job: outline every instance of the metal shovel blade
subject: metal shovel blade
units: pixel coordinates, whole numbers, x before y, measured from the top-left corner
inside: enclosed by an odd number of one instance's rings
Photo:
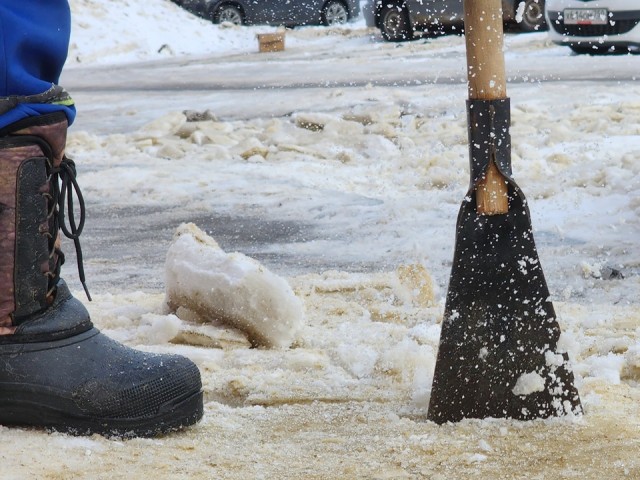
[[[507,214],[487,216],[477,213],[476,199],[471,190],[462,204],[457,221],[455,250],[427,419],[437,423],[456,422],[466,418],[510,418],[524,420],[581,413],[581,406],[566,353],[556,351],[560,330],[535,246],[527,203],[523,194],[507,172],[503,172],[508,181],[509,210]]]

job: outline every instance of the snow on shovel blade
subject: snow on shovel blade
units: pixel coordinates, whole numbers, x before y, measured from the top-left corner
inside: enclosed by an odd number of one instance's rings
[[[557,353],[560,330],[533,239],[530,217],[525,197],[514,182],[509,182],[509,210],[507,214],[489,216],[478,214],[474,195],[467,196],[459,211],[454,259],[447,298],[428,414],[428,419],[438,423],[455,422],[467,418],[511,418],[523,420],[581,413],[581,406],[566,353]]]

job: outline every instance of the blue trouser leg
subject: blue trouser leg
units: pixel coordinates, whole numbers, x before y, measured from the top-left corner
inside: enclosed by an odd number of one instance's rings
[[[56,86],[68,52],[71,20],[68,0],[2,0],[0,4],[0,128],[27,117],[58,111],[65,111],[71,124],[75,116],[75,108],[69,96],[51,88]],[[39,95],[51,91],[51,95]],[[39,97],[27,98],[35,95]]]

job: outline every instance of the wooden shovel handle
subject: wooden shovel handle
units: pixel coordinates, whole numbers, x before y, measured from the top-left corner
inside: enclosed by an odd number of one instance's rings
[[[464,0],[464,17],[467,63],[468,89],[469,99],[495,100],[506,98],[507,94],[506,90],[505,67],[503,49],[503,20],[501,0]],[[488,215],[503,214],[508,212],[507,182],[495,165],[495,159],[491,159],[484,179],[476,184],[477,213]]]

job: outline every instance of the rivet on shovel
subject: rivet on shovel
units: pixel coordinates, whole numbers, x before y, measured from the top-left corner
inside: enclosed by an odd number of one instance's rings
[[[464,4],[469,96],[467,104],[471,179],[468,193],[461,206],[457,221],[455,250],[427,419],[439,423],[456,422],[466,418],[510,418],[524,420],[581,413],[582,409],[567,354],[557,350],[560,330],[533,239],[530,215],[525,196],[511,176],[510,104],[506,95],[501,0],[466,0]]]

